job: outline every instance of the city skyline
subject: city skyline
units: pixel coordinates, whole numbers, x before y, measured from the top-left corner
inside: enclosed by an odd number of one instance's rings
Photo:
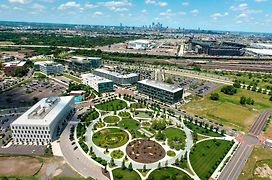
[[[188,0],[184,1],[178,0],[171,1],[165,0],[160,1],[156,0],[142,0],[140,1],[132,0],[102,1],[92,0],[94,1],[80,0],[34,0],[5,0],[0,6],[0,20],[5,21],[41,22],[48,23],[78,24],[101,25],[118,25],[121,23],[126,26],[138,26],[149,25],[153,22],[161,22],[164,26],[168,26],[172,28],[198,29],[232,31],[257,32],[270,32],[269,25],[272,21],[272,14],[268,11],[271,6],[272,2],[268,0],[252,0],[248,1],[242,0],[224,0],[219,2],[215,0],[199,1]]]

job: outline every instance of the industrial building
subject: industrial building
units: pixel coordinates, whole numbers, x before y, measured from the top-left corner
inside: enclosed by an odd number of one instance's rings
[[[155,44],[150,42],[149,40],[135,40],[133,41],[129,41],[127,45],[127,48],[130,49],[143,50],[150,49],[154,48]]]
[[[66,96],[64,97],[52,97],[44,98],[37,103],[12,123],[11,124],[12,136],[15,144],[21,144],[47,144],[53,141],[57,138],[59,133],[64,129],[66,120],[72,116],[75,110],[74,107],[74,96]]]
[[[103,60],[101,58],[95,57],[84,57],[72,56],[74,57],[69,57],[67,61],[69,62],[69,68],[73,70],[82,72],[89,71],[96,68],[100,68],[103,64]]]
[[[194,51],[198,54],[206,54],[212,56],[240,56],[244,55],[245,51],[244,48],[246,47],[245,45],[233,42],[225,42],[219,43],[215,41],[207,41],[193,40],[189,40],[189,45],[188,43],[189,51]]]
[[[174,86],[158,81],[146,79],[145,80],[139,81],[137,85],[137,88],[139,92],[148,96],[166,103],[173,104],[183,99],[184,92],[183,88],[178,87]]]
[[[61,64],[55,63],[57,62],[49,61],[42,61],[40,62],[35,62],[34,64],[34,68],[36,71],[40,71],[47,75],[54,74],[62,74],[64,71],[64,66]]]
[[[113,81],[102,77],[98,76],[95,75],[90,73],[91,74],[88,74],[82,75],[82,80],[83,84],[89,85],[90,86],[98,92],[98,93],[111,92],[113,91],[113,85],[114,85]]]
[[[112,72],[105,69],[95,69],[92,73],[98,76],[106,78],[111,80],[116,84],[123,86],[131,85],[137,83],[140,79],[140,78],[139,74],[135,73],[127,74],[123,74],[115,72]]]
[[[8,75],[12,75],[15,71],[19,69],[23,69],[26,68],[26,61],[13,61],[9,62],[6,62],[2,64],[2,68],[5,74]]]

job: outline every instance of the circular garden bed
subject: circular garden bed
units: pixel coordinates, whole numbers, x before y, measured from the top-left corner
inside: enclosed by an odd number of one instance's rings
[[[139,140],[135,140],[129,143],[126,148],[127,155],[133,160],[140,163],[153,163],[158,161],[165,157],[165,153],[166,155],[164,148],[158,143],[154,141],[145,139],[137,139]]]
[[[128,133],[120,129],[116,128],[106,128],[108,129],[104,129],[97,132],[93,135],[92,139],[95,145],[96,145],[103,148],[116,148],[122,146],[128,142],[129,138],[129,137]]]
[[[104,122],[114,124],[112,123],[116,123],[121,119],[117,116],[108,116],[103,119]]]
[[[114,159],[119,159],[123,157],[124,155],[124,153],[120,150],[115,150],[111,152],[111,157]]]

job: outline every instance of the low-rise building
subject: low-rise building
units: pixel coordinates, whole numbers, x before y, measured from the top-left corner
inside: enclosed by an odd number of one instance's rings
[[[105,69],[95,69],[92,73],[98,76],[106,78],[111,80],[116,84],[124,86],[131,85],[137,83],[140,79],[140,78],[139,74],[135,73],[125,74],[121,74],[116,72],[112,72]]]
[[[26,61],[12,61],[10,62],[6,62],[2,64],[2,68],[4,72],[6,75],[10,75],[14,73],[15,71],[19,69],[23,69],[26,68]]]
[[[173,86],[168,84],[153,80],[145,79],[146,80],[139,81],[137,85],[137,88],[139,92],[148,96],[166,103],[173,104],[183,99],[184,91],[184,89],[179,87]]]
[[[90,73],[91,74],[88,74],[82,75],[82,80],[83,84],[89,85],[90,86],[94,89],[99,93],[109,92],[113,91],[113,85],[114,85],[113,81],[102,77],[100,77]]]
[[[69,68],[73,70],[82,72],[87,71],[89,71],[96,68],[100,68],[103,64],[103,60],[101,58],[95,57],[84,57],[72,56],[74,57],[69,57],[68,60],[69,64]]]
[[[64,66],[61,64],[55,63],[57,62],[49,61],[41,61],[39,62],[35,62],[34,64],[34,68],[36,71],[40,71],[47,75],[54,74],[62,74],[64,71]]]
[[[130,49],[141,50],[152,49],[155,45],[154,43],[150,43],[152,42],[148,40],[132,40],[134,41],[129,41],[127,45],[127,48]]]
[[[11,124],[12,136],[15,144],[47,144],[53,141],[57,138],[59,133],[64,129],[67,119],[72,116],[74,112],[74,96],[66,96],[64,97],[52,97],[44,98],[37,103],[12,123]]]

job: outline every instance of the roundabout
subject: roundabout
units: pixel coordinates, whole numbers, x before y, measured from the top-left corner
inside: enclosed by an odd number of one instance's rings
[[[94,134],[92,138],[95,145],[96,145],[102,148],[115,148],[120,147],[124,145],[128,142],[129,138],[129,137],[128,133],[118,128],[107,128],[100,130],[95,133]]]
[[[145,139],[137,139],[139,140],[135,140],[129,143],[126,148],[126,152],[131,159],[137,162],[141,163],[145,163],[145,164],[149,163],[153,163],[158,161],[164,158],[165,156],[165,151],[163,147],[158,143],[154,141]]]

